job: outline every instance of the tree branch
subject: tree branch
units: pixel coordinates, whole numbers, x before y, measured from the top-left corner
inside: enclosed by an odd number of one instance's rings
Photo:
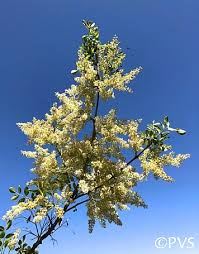
[[[67,209],[66,212],[67,212],[75,208],[80,205],[89,201],[90,199],[89,198],[85,200],[80,202],[73,206]]]

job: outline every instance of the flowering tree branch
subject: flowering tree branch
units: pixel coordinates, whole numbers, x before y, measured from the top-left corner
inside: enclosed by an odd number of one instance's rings
[[[55,242],[53,234],[67,222],[66,217],[71,210],[76,211],[79,206],[86,204],[87,210],[89,233],[93,230],[96,220],[105,228],[107,223],[113,222],[118,225],[123,225],[118,214],[118,210],[126,210],[131,205],[139,207],[147,207],[138,193],[134,191],[134,187],[145,179],[151,174],[157,179],[168,181],[174,180],[166,173],[165,166],[173,166],[178,167],[189,155],[175,154],[167,142],[172,132],[184,135],[185,131],[178,128],[171,128],[168,117],[164,117],[162,122],[153,122],[146,127],[144,131],[139,131],[141,120],[127,120],[118,118],[116,110],[112,108],[106,115],[100,115],[99,104],[115,97],[115,92],[125,91],[131,92],[129,85],[141,71],[141,66],[127,73],[121,68],[125,55],[119,46],[118,38],[114,37],[111,41],[103,44],[100,40],[98,27],[90,21],[83,21],[88,33],[82,37],[82,44],[78,52],[78,60],[76,64],[76,69],[71,72],[74,76],[75,84],[62,93],[56,93],[59,102],[54,104],[43,120],[33,118],[32,122],[17,124],[28,138],[29,143],[33,145],[34,149],[30,151],[22,151],[23,155],[34,160],[33,177],[26,185],[24,189],[11,187],[10,190],[13,202],[18,202],[2,217],[6,222],[5,226],[0,226],[0,253],[3,254],[12,251],[19,254],[38,254],[38,248],[48,236]],[[22,227],[17,229],[13,223],[18,218],[23,218]],[[129,161],[126,157],[126,151],[135,154]],[[137,160],[142,173],[132,164]]]

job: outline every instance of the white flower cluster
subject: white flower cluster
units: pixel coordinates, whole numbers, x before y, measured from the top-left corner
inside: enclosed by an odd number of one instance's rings
[[[79,187],[83,193],[88,193],[89,191],[89,187],[88,182],[87,184],[85,180],[80,180],[79,183]]]
[[[8,244],[9,245],[7,245],[10,250],[13,250],[18,242],[19,241],[19,237],[21,230],[19,229],[17,229],[14,233],[12,237],[11,238],[10,240],[9,238]]]
[[[30,196],[7,212],[3,218],[7,220],[14,219],[23,212],[28,210],[36,212],[33,222],[38,223],[46,217],[48,212],[52,209],[57,218],[64,218],[64,204],[75,202],[74,198],[86,194],[91,198],[87,204],[89,221],[89,228],[91,232],[97,218],[104,228],[107,221],[122,225],[117,213],[118,209],[125,210],[131,205],[146,207],[141,197],[133,190],[137,183],[143,181],[151,173],[156,177],[169,181],[173,179],[166,174],[164,167],[169,165],[178,167],[189,156],[180,154],[175,156],[174,153],[164,154],[152,153],[150,149],[146,149],[145,132],[139,131],[140,120],[119,120],[115,110],[111,110],[105,115],[100,115],[99,105],[102,99],[107,100],[115,97],[115,91],[131,91],[129,84],[140,72],[142,68],[136,68],[127,73],[121,68],[125,55],[120,49],[117,37],[105,44],[100,43],[97,38],[85,47],[84,43],[78,52],[77,71],[74,79],[76,83],[62,93],[56,93],[59,102],[53,104],[49,113],[45,115],[44,121],[33,118],[32,122],[17,124],[28,138],[29,143],[33,144],[33,151],[22,151],[23,155],[34,160],[34,167],[32,171],[35,177],[29,182],[29,186],[37,187],[38,191],[34,198]],[[138,174],[135,167],[129,165],[127,155],[135,157],[144,171]],[[85,37],[89,40],[92,39],[97,30],[93,27],[91,36]],[[92,50],[86,51],[88,45],[94,45]],[[172,149],[168,145],[167,150]]]

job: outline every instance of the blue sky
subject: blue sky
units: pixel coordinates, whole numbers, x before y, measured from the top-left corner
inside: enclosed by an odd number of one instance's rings
[[[1,86],[0,101],[1,124],[0,129],[0,169],[1,173],[0,186],[1,216],[10,205],[8,187],[12,185],[23,184],[30,176],[31,162],[20,156],[20,150],[26,148],[26,139],[16,126],[16,122],[23,122],[30,121],[33,116],[42,118],[55,100],[54,92],[63,90],[71,84],[72,78],[69,71],[75,67],[76,52],[81,41],[81,36],[85,31],[81,23],[82,19],[92,19],[100,26],[102,41],[110,40],[113,35],[117,34],[127,55],[125,66],[127,70],[137,66],[143,66],[143,72],[132,85],[134,93],[129,95],[123,94],[118,97],[119,101],[117,105],[120,115],[126,118],[143,118],[143,125],[153,120],[159,120],[165,115],[169,116],[174,127],[180,127],[187,130],[188,134],[182,137],[174,135],[172,142],[177,152],[190,153],[192,157],[179,169],[169,169],[170,174],[175,177],[176,182],[171,184],[154,181],[148,181],[138,187],[149,207],[147,210],[133,208],[128,212],[122,214],[124,226],[120,227],[111,225],[105,230],[97,226],[93,234],[88,235],[85,209],[80,210],[78,214],[70,215],[70,228],[63,230],[57,234],[58,246],[53,246],[48,240],[41,248],[41,254],[62,253],[79,253],[83,254],[100,253],[111,254],[130,253],[143,254],[154,253],[181,254],[185,253],[196,254],[199,249],[199,217],[198,156],[198,126],[199,122],[198,111],[199,104],[198,93],[199,53],[198,49],[199,41],[199,4],[198,0],[169,0],[165,1],[155,0],[108,0],[95,1],[87,0],[81,1],[53,0],[0,0],[0,31],[1,35],[0,46],[0,82]],[[161,250],[154,247],[154,240],[160,236],[195,237],[195,249],[183,249],[178,248]]]

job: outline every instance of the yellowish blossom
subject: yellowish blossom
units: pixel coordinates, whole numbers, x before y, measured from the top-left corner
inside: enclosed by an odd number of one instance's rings
[[[8,240],[8,245],[7,245],[10,250],[13,250],[18,242],[19,240],[19,236],[21,232],[20,228],[19,230],[18,228],[13,234],[13,235],[9,241]]]
[[[64,91],[56,94],[58,102],[53,104],[43,121],[35,118],[30,122],[17,124],[27,137],[29,142],[33,147],[32,151],[22,151],[23,156],[34,159],[33,171],[34,177],[29,181],[28,186],[33,189],[31,194],[26,196],[24,201],[12,206],[2,219],[13,220],[24,212],[34,212],[32,218],[34,223],[39,223],[46,218],[49,212],[53,213],[56,221],[57,218],[63,219],[65,212],[63,208],[72,203],[76,202],[76,199],[85,196],[89,197],[87,204],[87,212],[89,219],[89,229],[91,233],[97,219],[104,228],[107,222],[115,222],[118,226],[122,224],[118,214],[118,209],[125,210],[131,205],[147,207],[138,193],[134,191],[134,187],[151,173],[156,177],[168,181],[173,180],[165,171],[165,166],[173,166],[178,167],[190,155],[175,155],[172,151],[172,147],[161,143],[160,138],[165,138],[161,131],[157,135],[147,129],[149,136],[145,135],[147,132],[139,130],[140,120],[119,119],[116,110],[112,109],[103,114],[100,107],[101,101],[115,98],[116,92],[124,91],[131,92],[130,84],[141,71],[141,67],[135,68],[126,73],[121,68],[125,55],[120,48],[118,38],[114,37],[111,41],[104,44],[99,41],[98,27],[88,24],[89,34],[83,39],[83,43],[78,52],[77,68],[75,72],[74,83]],[[17,232],[10,244],[10,249],[15,247],[17,236]],[[169,149],[171,153],[166,153]],[[159,130],[156,124],[155,128]],[[139,173],[141,168],[143,172]]]

